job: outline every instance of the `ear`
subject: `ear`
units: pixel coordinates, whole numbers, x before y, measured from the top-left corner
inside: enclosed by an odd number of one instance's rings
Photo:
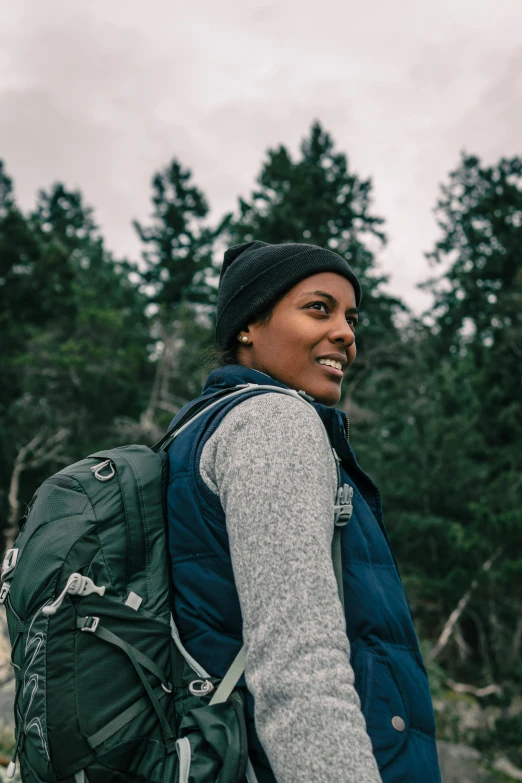
[[[239,332],[236,337],[241,345],[245,345],[251,344],[252,340],[252,331],[249,324]]]

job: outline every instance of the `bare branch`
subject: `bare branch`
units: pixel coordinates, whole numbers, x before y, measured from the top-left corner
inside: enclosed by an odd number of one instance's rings
[[[491,684],[482,688],[478,688],[470,684],[459,683],[447,678],[446,683],[451,689],[457,693],[469,693],[479,698],[483,698],[495,694],[501,695],[502,691],[500,686],[496,684]]]
[[[179,325],[175,325],[173,331],[168,336],[164,331],[161,337],[163,341],[163,351],[156,364],[155,374],[148,405],[140,418],[140,431],[147,435],[151,435],[155,438],[159,437],[160,431],[154,420],[157,409],[163,409],[174,412],[167,406],[171,405],[170,401],[169,386],[171,369],[175,363],[177,350],[177,342],[179,338]]]
[[[459,657],[461,661],[465,661],[469,656],[472,651],[470,647],[465,640],[462,634],[459,623],[456,623],[454,631],[454,638],[458,648],[459,653]]]
[[[505,774],[510,778],[514,780],[522,781],[522,769],[517,767],[505,757],[503,756],[496,759],[493,764],[493,768],[498,771]]]
[[[8,515],[8,536],[16,523],[19,512],[19,502],[18,497],[20,478],[22,473],[26,466],[27,455],[37,448],[41,443],[44,437],[45,432],[43,427],[26,445],[20,448],[15,458],[8,493],[9,514]]]
[[[519,653],[520,644],[522,639],[522,616],[517,617],[517,622],[511,645],[510,658],[511,663],[514,663],[518,659]]]
[[[69,434],[68,430],[63,428],[47,438],[47,429],[43,428],[25,445],[20,448],[15,458],[8,491],[8,500],[9,510],[5,538],[6,548],[11,548],[17,533],[17,523],[20,513],[19,489],[21,476],[24,471],[31,468],[39,467],[47,462],[65,460],[65,456],[61,450],[64,442]]]
[[[160,401],[157,406],[160,409],[170,413],[174,416],[180,411],[180,407],[165,401]]]
[[[493,677],[491,662],[491,658],[488,640],[481,615],[470,606],[466,607],[466,614],[472,621],[475,627],[479,640],[479,647],[483,662],[483,665],[490,679]]]
[[[26,462],[25,468],[33,468],[38,467],[56,458],[63,456],[61,450],[63,441],[68,437],[69,429],[63,428],[48,438],[42,438],[37,447],[32,449],[32,458]]]
[[[471,598],[478,585],[479,581],[478,576],[471,583],[469,588],[463,595],[449,617],[436,644],[432,650],[430,656],[432,660],[436,657],[447,644],[452,635],[456,624]],[[489,571],[494,562],[502,552],[500,547],[485,561],[481,567],[479,574]]]

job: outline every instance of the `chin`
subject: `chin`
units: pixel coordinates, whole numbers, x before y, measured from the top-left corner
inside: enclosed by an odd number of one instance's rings
[[[334,406],[339,402],[341,395],[341,387],[340,386],[332,388],[332,387],[327,389],[323,388],[310,389],[309,394],[318,402],[329,407]]]

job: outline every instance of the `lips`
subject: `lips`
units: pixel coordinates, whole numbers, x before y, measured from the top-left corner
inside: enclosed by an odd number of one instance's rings
[[[321,364],[317,362],[318,366],[323,370],[327,372],[330,376],[342,379],[344,374],[343,375],[343,371],[329,365]]]

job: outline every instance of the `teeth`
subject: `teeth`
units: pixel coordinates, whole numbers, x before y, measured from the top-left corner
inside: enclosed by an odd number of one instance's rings
[[[340,370],[342,370],[342,366],[341,362],[329,359],[320,359],[319,358],[318,363],[326,365],[331,366]]]

